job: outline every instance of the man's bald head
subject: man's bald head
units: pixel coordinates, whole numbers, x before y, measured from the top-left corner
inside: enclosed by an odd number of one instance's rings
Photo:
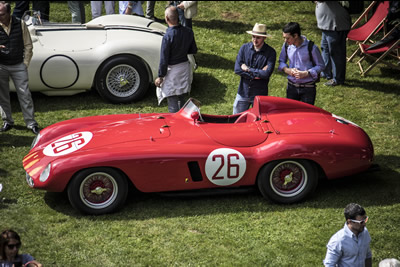
[[[175,6],[171,6],[167,8],[166,7],[165,13],[165,17],[166,21],[173,25],[177,25],[179,22],[179,17],[177,8]]]

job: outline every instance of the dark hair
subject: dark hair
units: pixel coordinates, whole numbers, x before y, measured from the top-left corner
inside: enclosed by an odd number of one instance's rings
[[[7,13],[9,13],[10,15],[11,11],[11,6],[9,2],[7,1],[0,1],[0,3],[2,3],[6,6],[7,10],[6,8]]]
[[[349,219],[356,219],[357,216],[364,216],[366,213],[363,207],[358,204],[354,203],[351,203],[347,205],[344,210],[344,215],[346,220]]]
[[[14,239],[21,243],[20,236],[14,231],[10,229],[11,230],[4,230],[0,235],[0,256],[2,260],[7,260],[6,254],[5,252],[5,248],[8,244],[11,239]]]
[[[290,22],[283,27],[283,31],[284,33],[288,33],[293,36],[297,33],[299,37],[300,35],[301,37],[301,32],[300,25],[296,22]]]

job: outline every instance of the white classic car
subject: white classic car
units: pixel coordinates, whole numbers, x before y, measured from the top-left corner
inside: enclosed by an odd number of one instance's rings
[[[33,56],[28,70],[29,74],[29,85],[32,92],[39,91],[44,94],[50,96],[71,95],[87,91],[95,87],[102,98],[113,103],[126,103],[139,100],[145,95],[149,86],[157,76],[160,55],[161,41],[167,27],[157,22],[136,16],[114,14],[99,17],[85,24],[38,23],[38,18],[28,16],[24,17],[29,29],[33,44]],[[195,67],[194,56],[189,55],[189,60],[194,71]],[[11,91],[15,91],[14,84],[10,82]]]

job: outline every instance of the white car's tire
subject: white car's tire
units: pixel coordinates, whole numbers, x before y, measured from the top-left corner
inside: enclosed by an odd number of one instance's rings
[[[126,178],[116,170],[111,168],[89,168],[91,169],[86,169],[79,172],[72,178],[67,190],[69,200],[72,206],[83,213],[96,215],[114,212],[123,205],[127,197],[128,191],[128,183]]]
[[[106,61],[99,69],[96,75],[95,85],[98,92],[102,98],[112,103],[128,103],[140,100],[146,93],[149,86],[149,75],[143,62],[132,56],[117,56]]]

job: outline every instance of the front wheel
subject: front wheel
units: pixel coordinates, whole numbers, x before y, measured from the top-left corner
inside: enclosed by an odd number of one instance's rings
[[[121,207],[124,203],[126,199],[128,191],[128,183],[124,176],[114,169],[108,168],[90,168],[82,171],[76,174],[69,185],[67,190],[69,199],[72,206],[78,210],[84,213],[96,215],[108,213],[112,212]]]
[[[305,160],[283,160],[269,163],[262,168],[258,176],[258,187],[263,196],[277,202],[286,204],[298,202],[302,200],[314,191],[317,185],[318,180],[317,177],[317,171],[311,163]]]
[[[137,58],[130,56],[117,56],[106,61],[100,68],[96,76],[96,88],[101,97],[110,102],[115,103],[127,103],[141,99],[146,93],[149,86],[149,77],[145,65]]]

